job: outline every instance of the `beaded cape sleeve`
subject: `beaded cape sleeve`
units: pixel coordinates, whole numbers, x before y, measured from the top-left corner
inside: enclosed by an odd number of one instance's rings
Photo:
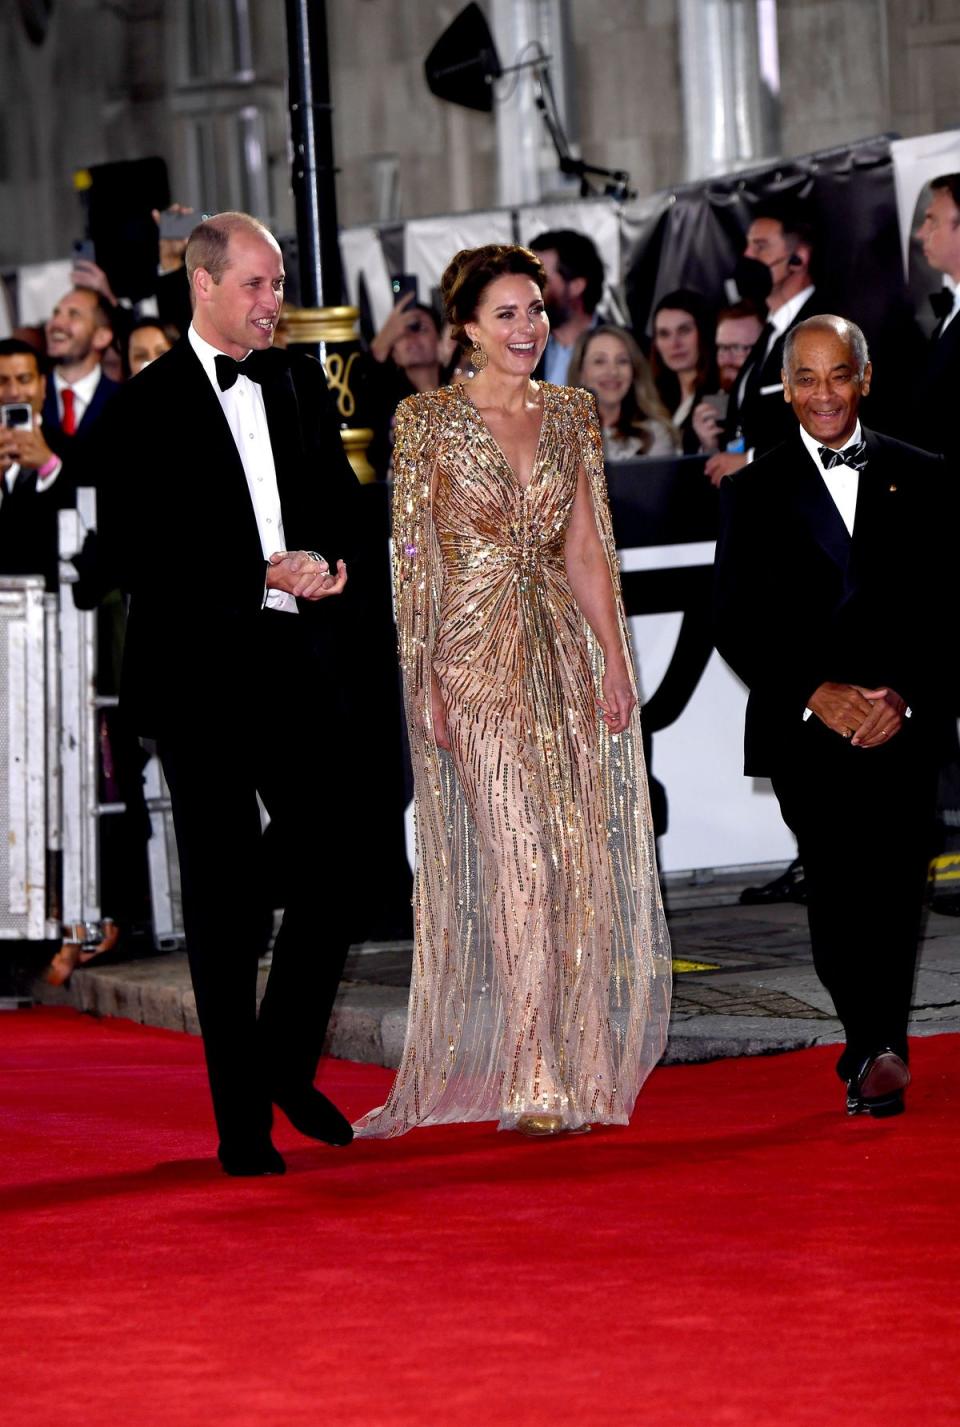
[[[405,1047],[387,1103],[363,1117],[356,1130],[364,1136],[399,1135],[416,1125],[495,1119],[510,1129],[509,1093],[514,993],[498,972],[487,871],[486,893],[477,830],[450,754],[434,743],[431,710],[431,678],[444,576],[432,505],[435,473],[496,467],[496,451],[466,395],[449,388],[408,398],[398,407],[394,453],[393,552],[394,597],[415,796],[414,948]],[[643,1082],[663,1052],[672,986],[669,942],[660,896],[638,710],[623,734],[611,738],[588,698],[587,745],[592,805],[582,827],[572,828],[570,805],[557,816],[547,808],[555,864],[581,869],[563,890],[568,913],[549,933],[563,963],[551,994],[569,1122],[626,1123]],[[550,473],[584,469],[617,603],[619,630],[629,669],[632,664],[604,474],[602,440],[593,399],[586,392],[544,384],[541,496],[551,499]],[[602,689],[603,655],[593,633],[574,607],[572,641],[585,649],[595,696]],[[543,623],[552,649],[550,668],[566,668],[565,633]],[[512,559],[509,522],[484,567]],[[603,1057],[584,1046],[599,1025]],[[580,1006],[596,1002],[586,1037]],[[519,603],[520,620],[534,603],[549,615],[549,605],[526,599]],[[491,497],[478,497],[477,511],[486,514]],[[553,788],[546,759],[541,787]],[[553,761],[557,739],[547,731]],[[549,579],[562,579],[561,562]]]

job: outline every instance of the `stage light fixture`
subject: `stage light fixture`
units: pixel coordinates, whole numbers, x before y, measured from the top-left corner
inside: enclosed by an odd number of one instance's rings
[[[493,82],[500,77],[503,71],[493,38],[484,15],[476,3],[469,3],[457,16],[437,40],[424,62],[427,83],[431,92],[441,99],[482,112],[491,113],[494,105]]]

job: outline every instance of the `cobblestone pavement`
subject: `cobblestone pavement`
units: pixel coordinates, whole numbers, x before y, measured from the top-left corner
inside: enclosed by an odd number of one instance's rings
[[[764,908],[717,904],[708,887],[692,898],[672,898],[671,928],[676,977],[667,1062],[690,1062],[795,1049],[840,1040],[840,1030],[828,998],[812,970],[804,909],[790,904]],[[351,949],[326,1048],[333,1055],[391,1066],[398,1064],[404,1037],[411,953],[410,943],[365,944]],[[197,1032],[196,1010],[184,953],[173,952],[112,965],[92,966],[75,972],[68,987],[56,989],[37,983],[35,997],[46,1004],[69,1004],[95,1014],[123,1016],[152,1025]],[[960,1030],[960,919],[928,914],[915,993],[912,1032],[919,1034]]]

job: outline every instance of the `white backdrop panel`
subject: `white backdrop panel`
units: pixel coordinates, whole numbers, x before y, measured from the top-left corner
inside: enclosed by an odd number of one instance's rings
[[[665,787],[669,810],[669,829],[659,843],[662,870],[666,872],[788,861],[796,855],[794,840],[780,818],[778,804],[767,781],[743,777],[743,735],[746,692],[718,654],[714,652],[688,706],[674,724],[653,734],[652,772]],[[646,699],[656,690],[675,647],[681,621],[680,613],[634,616],[630,622],[640,686]]]
[[[429,302],[431,291],[438,286],[443,271],[455,253],[463,249],[490,243],[509,244],[513,242],[513,224],[511,211],[497,210],[484,213],[471,213],[414,220],[408,223],[404,232],[404,271],[417,275],[420,301]]]
[[[898,217],[900,229],[905,273],[908,268],[909,249],[918,198],[925,184],[938,175],[957,172],[960,168],[960,130],[952,130],[913,138],[892,141],[890,147],[893,163]]]
[[[19,324],[24,325],[41,325],[49,317],[56,302],[71,289],[70,275],[73,267],[72,259],[64,259],[46,263],[25,265],[17,270],[17,301]]]
[[[370,303],[373,318],[377,331],[383,326],[392,311],[394,300],[388,272],[379,234],[375,228],[368,226],[346,229],[341,232],[340,245],[346,283],[350,301],[357,306],[359,277],[362,273]]]

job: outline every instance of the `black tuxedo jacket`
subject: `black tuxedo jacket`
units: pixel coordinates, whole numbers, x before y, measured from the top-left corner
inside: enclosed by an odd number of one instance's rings
[[[781,380],[784,346],[787,333],[783,332],[776,340],[768,355],[764,356],[768,335],[761,334],[744,364],[746,384],[742,404],[737,398],[742,385],[739,374],[733,390],[726,419],[727,439],[735,437],[738,430],[742,431],[746,450],[754,450],[756,457],[763,455],[793,434],[797,422],[792,410],[784,399]],[[788,329],[824,310],[816,289],[799,311]],[[759,375],[755,372],[759,362]]]
[[[946,736],[947,712],[956,705],[952,655],[938,636],[937,623],[946,605],[956,525],[957,496],[941,459],[862,427],[869,461],[860,475],[853,537],[849,536],[833,500],[796,430],[789,441],[721,484],[721,533],[716,558],[715,612],[717,649],[749,688],[745,738],[745,773],[765,777],[790,766],[810,694],[825,680],[894,689],[910,704],[909,737],[931,744]]]
[[[271,671],[251,665],[251,637],[262,606],[266,565],[241,458],[211,383],[186,338],[126,384],[98,425],[90,451],[98,474],[100,557],[107,583],[117,584],[131,595],[120,696],[141,735],[162,736],[187,726],[196,713],[229,719],[253,681],[292,676],[296,671]],[[334,568],[337,558],[349,559],[356,545],[359,488],[344,451],[335,409],[321,365],[308,355],[268,352],[272,374],[263,392],[280,497],[286,548],[319,550]],[[300,601],[299,614],[319,656],[336,662],[343,638],[345,595],[321,602]]]
[[[73,437],[66,436],[62,430],[54,381],[51,376],[48,380],[47,389],[42,412],[43,430],[45,438],[52,449],[61,455],[72,446],[74,440],[86,439],[111,400],[121,389],[120,384],[101,374],[100,379],[78,425]]]
[[[955,469],[960,458],[960,420],[957,413],[957,396],[960,391],[960,316],[955,316],[941,336],[934,335],[928,343],[925,362],[921,364],[914,396],[911,434],[931,450],[943,454]]]

